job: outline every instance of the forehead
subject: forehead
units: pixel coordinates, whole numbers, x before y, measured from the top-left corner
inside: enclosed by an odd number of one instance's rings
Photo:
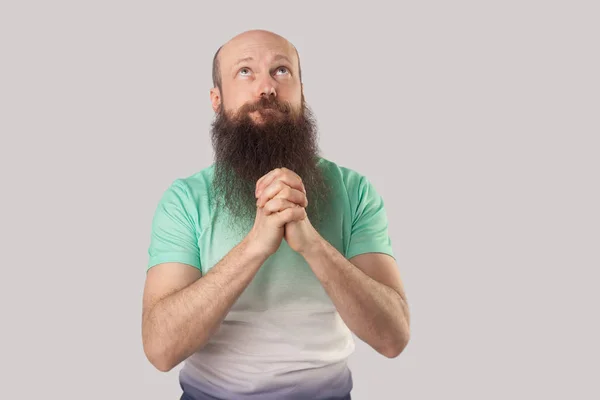
[[[220,65],[224,68],[229,68],[235,65],[239,60],[244,59],[252,58],[254,62],[269,62],[280,56],[286,56],[295,66],[297,63],[297,59],[295,51],[292,45],[286,40],[277,36],[267,35],[250,35],[236,38],[224,45],[220,53]]]

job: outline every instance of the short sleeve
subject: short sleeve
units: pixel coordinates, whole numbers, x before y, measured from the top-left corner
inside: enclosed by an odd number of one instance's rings
[[[350,192],[353,214],[350,240],[346,253],[348,259],[360,254],[372,252],[385,253],[395,258],[392,247],[391,240],[388,233],[388,221],[383,199],[378,193],[372,183],[366,177],[361,177],[358,183],[358,187]]]
[[[168,262],[176,262],[188,264],[201,269],[199,250],[194,220],[189,211],[194,209],[193,204],[186,186],[181,180],[176,180],[163,194],[156,208],[151,227],[150,244],[148,250],[149,261],[147,266],[147,270],[158,264]]]

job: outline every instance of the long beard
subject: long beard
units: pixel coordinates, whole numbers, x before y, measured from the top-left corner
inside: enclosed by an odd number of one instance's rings
[[[324,216],[327,203],[329,188],[322,170],[317,164],[319,155],[316,124],[312,113],[303,100],[301,110],[294,110],[286,103],[262,99],[259,103],[247,104],[233,114],[222,111],[218,112],[212,126],[212,141],[215,154],[215,164],[213,186],[218,207],[225,207],[229,212],[233,227],[238,226],[243,227],[254,220],[256,213],[255,187],[258,180],[273,169],[280,167],[285,167],[297,173],[301,178],[307,193],[308,205],[306,209],[309,220],[317,230]],[[249,113],[258,110],[263,119],[261,124],[254,123]]]

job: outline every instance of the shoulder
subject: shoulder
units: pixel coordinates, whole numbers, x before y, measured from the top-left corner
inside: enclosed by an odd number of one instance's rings
[[[212,185],[212,181],[214,170],[214,164],[210,165],[190,175],[178,177],[172,180],[170,184],[166,189],[166,193],[177,194],[189,201],[196,203],[203,198],[210,197]]]
[[[212,182],[213,165],[211,165],[190,175],[177,177],[173,179],[167,187],[163,189],[159,202],[159,211],[168,213],[172,215],[185,215],[187,219],[191,220],[199,224],[201,223],[201,214],[205,213],[210,203]]]
[[[321,165],[326,176],[330,180],[332,184],[339,184],[350,194],[355,194],[369,184],[368,178],[359,170],[346,166],[327,158],[320,157],[319,161],[319,165]]]

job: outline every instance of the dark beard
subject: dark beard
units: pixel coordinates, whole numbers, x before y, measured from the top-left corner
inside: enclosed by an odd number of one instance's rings
[[[324,216],[327,203],[329,188],[322,170],[317,164],[319,155],[316,124],[312,113],[302,98],[301,110],[293,110],[289,104],[263,98],[260,102],[244,105],[233,115],[219,110],[212,125],[212,142],[215,155],[215,162],[213,186],[218,207],[225,207],[230,213],[232,226],[244,227],[253,222],[256,214],[256,203],[255,192],[256,182],[264,175],[277,167],[286,167],[300,176],[307,193],[308,204],[306,211],[309,219],[317,230]],[[258,109],[262,117],[262,123],[258,124],[253,121],[249,113]]]

